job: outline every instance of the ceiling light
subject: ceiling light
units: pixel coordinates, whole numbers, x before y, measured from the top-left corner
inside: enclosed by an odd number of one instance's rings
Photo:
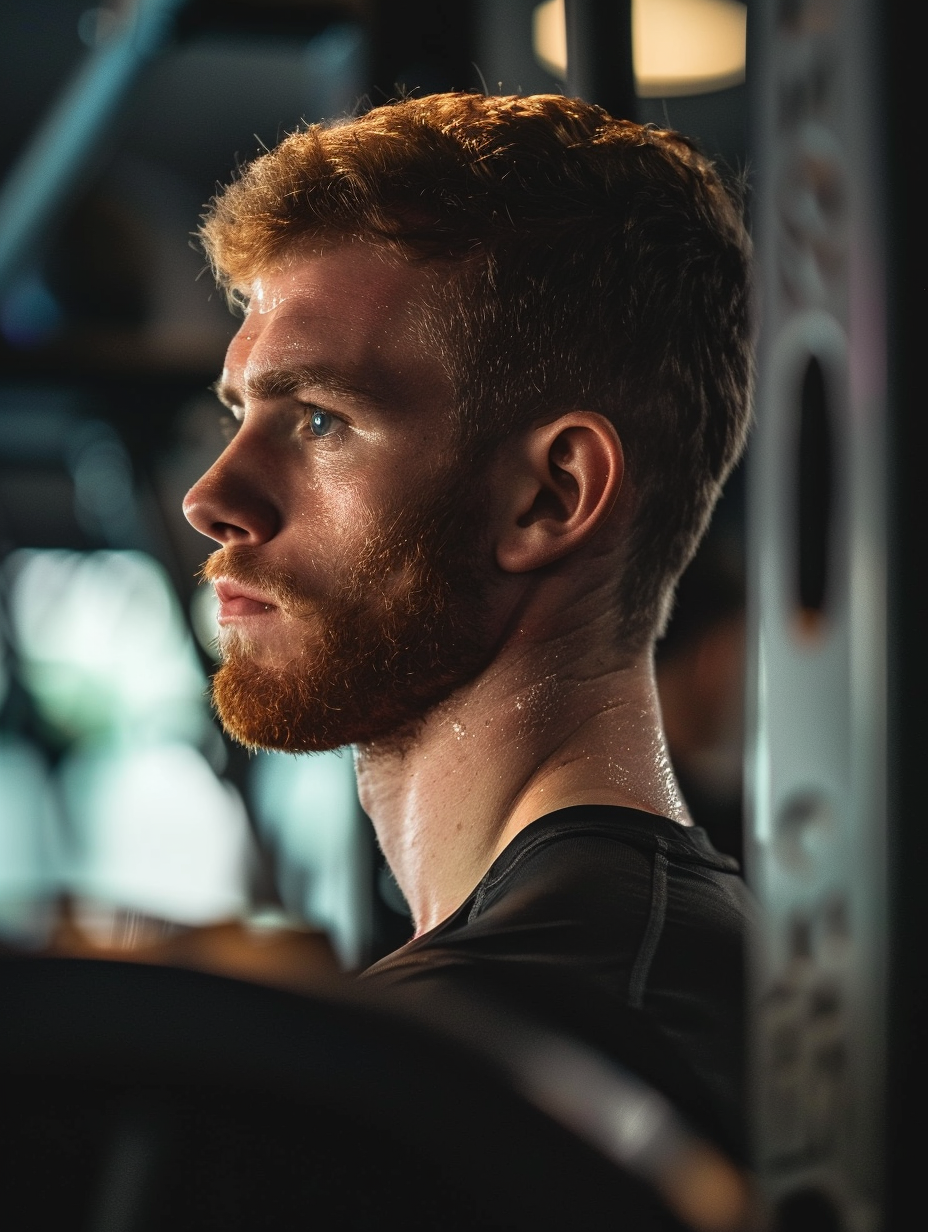
[[[736,0],[632,0],[632,33],[636,91],[639,97],[665,97],[706,93],[739,84],[745,78],[746,6]],[[547,0],[533,11],[533,39],[535,54],[541,64],[560,79],[567,79],[567,48],[564,0]]]

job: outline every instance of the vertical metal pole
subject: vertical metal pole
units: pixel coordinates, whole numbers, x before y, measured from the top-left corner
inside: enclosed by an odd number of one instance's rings
[[[568,61],[567,94],[599,105],[616,118],[637,119],[637,106],[632,48],[631,0],[565,0]]]
[[[757,429],[751,477],[750,583],[754,668],[754,746],[748,763],[752,822],[750,868],[764,917],[764,948],[757,957],[754,1056],[758,1165],[763,1185],[779,1212],[779,1227],[869,1231],[881,1226],[885,1014],[887,791],[886,773],[887,545],[886,521],[887,395],[882,182],[874,113],[880,102],[874,0],[766,0],[754,17],[751,72],[755,80],[758,243],[763,311]]]

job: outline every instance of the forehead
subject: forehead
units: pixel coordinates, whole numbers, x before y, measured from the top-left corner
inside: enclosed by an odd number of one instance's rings
[[[255,277],[249,289],[247,317],[230,350],[228,368],[243,370],[299,363],[317,363],[367,375],[368,380],[394,381],[413,376],[419,380],[445,374],[440,355],[428,341],[427,324],[431,294],[431,271],[391,251],[366,244],[343,245],[322,250],[296,251],[279,267]]]
[[[408,305],[412,297],[420,296],[428,289],[428,275],[425,265],[411,262],[398,251],[385,246],[359,242],[298,247],[286,253],[280,263],[255,276],[249,289],[249,310],[267,313],[290,299],[323,306],[329,301],[345,304],[356,301],[360,307],[371,299],[381,309],[399,310]]]

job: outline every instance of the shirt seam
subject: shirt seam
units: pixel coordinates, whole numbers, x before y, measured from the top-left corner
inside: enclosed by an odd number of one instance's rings
[[[663,930],[666,917],[668,860],[666,842],[658,837],[655,842],[658,848],[653,854],[652,871],[651,903],[647,922],[640,946],[629,979],[629,1004],[635,1008],[642,1008],[646,984]]]

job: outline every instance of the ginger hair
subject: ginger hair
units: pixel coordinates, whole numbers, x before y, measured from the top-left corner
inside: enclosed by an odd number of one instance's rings
[[[573,407],[601,412],[616,424],[636,505],[615,592],[621,643],[631,649],[645,645],[663,630],[677,578],[698,546],[725,478],[742,450],[751,412],[750,246],[737,195],[693,144],[678,133],[615,119],[593,104],[556,95],[495,97],[450,93],[405,99],[335,123],[309,125],[251,163],[210,205],[200,233],[217,278],[233,299],[246,300],[252,280],[309,242],[371,242],[433,265],[435,296],[422,310],[452,376],[461,443],[473,459],[488,456],[508,434]]]

